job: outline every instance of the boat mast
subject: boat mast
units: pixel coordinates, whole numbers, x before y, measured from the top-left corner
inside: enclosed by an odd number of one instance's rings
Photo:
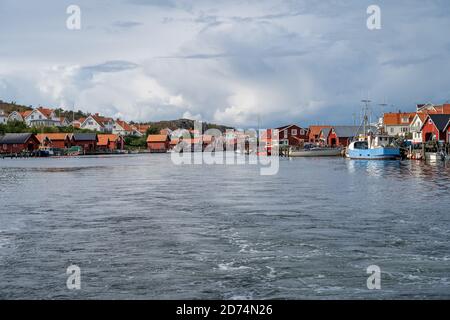
[[[371,101],[368,97],[367,99],[363,99],[362,102],[365,104],[363,108],[363,131],[365,136],[366,134],[366,126],[368,122],[368,117],[369,105]]]

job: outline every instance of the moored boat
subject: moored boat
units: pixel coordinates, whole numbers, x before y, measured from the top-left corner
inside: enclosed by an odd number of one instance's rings
[[[368,141],[355,141],[351,142],[347,150],[347,156],[351,159],[377,160],[393,160],[401,158],[400,149],[395,147],[373,146],[369,145]]]
[[[326,148],[316,147],[318,148],[313,148],[298,150],[290,151],[289,153],[289,157],[325,157],[340,156],[342,153],[342,149],[338,148]]]

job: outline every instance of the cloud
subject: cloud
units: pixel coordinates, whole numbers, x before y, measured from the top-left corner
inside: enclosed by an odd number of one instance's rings
[[[121,29],[130,29],[139,26],[143,25],[142,23],[134,21],[115,21],[112,25],[113,27]]]
[[[64,27],[65,10],[43,1],[48,10],[40,10],[39,18],[26,13],[23,1],[3,3],[4,12],[17,12],[13,21],[7,14],[0,22],[2,28],[0,56],[0,99],[13,100],[27,104],[43,104],[59,106],[79,106],[85,110],[128,119],[150,120],[189,117],[239,126],[275,126],[290,122],[306,125],[310,123],[353,123],[352,114],[359,112],[361,98],[370,94],[376,111],[377,103],[385,100],[396,109],[412,110],[415,104],[425,101],[439,103],[449,99],[450,91],[445,80],[450,71],[450,41],[444,31],[450,29],[450,19],[444,14],[450,7],[449,2],[435,1],[426,4],[418,0],[381,3],[382,30],[369,31],[366,26],[368,0],[356,2],[333,0],[319,2],[250,0],[246,1],[173,1],[115,0],[106,12],[101,5],[80,0],[86,29],[71,33]],[[60,8],[63,16],[57,16]]]
[[[127,61],[118,60],[114,61],[107,61],[103,63],[95,65],[82,67],[79,72],[83,74],[87,77],[92,77],[94,74],[99,73],[105,73],[120,72],[122,71],[134,69],[138,67],[138,65],[134,63]]]

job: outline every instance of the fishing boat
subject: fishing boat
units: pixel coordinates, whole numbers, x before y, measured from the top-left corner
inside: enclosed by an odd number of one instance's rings
[[[401,159],[400,148],[393,145],[392,137],[387,136],[374,133],[373,127],[369,126],[368,113],[370,100],[362,100],[367,104],[363,110],[364,115],[363,122],[360,127],[362,130],[358,137],[358,131],[355,135],[356,139],[350,143],[346,151],[346,156],[351,159],[378,160],[390,160]]]
[[[347,150],[347,157],[351,159],[379,160],[394,160],[401,159],[400,148],[395,147],[378,145],[372,142],[370,138],[367,140],[359,141],[355,141],[351,142]]]

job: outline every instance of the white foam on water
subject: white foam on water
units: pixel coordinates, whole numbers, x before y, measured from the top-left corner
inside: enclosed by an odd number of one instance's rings
[[[276,277],[276,272],[274,268],[269,266],[267,266],[265,267],[269,269],[269,271],[266,276],[269,278],[273,278],[272,279]]]
[[[232,266],[236,263],[234,262],[228,262],[230,263],[226,263],[218,264],[218,266],[219,270],[224,271],[237,271],[244,270],[253,269],[253,268],[246,266]]]

